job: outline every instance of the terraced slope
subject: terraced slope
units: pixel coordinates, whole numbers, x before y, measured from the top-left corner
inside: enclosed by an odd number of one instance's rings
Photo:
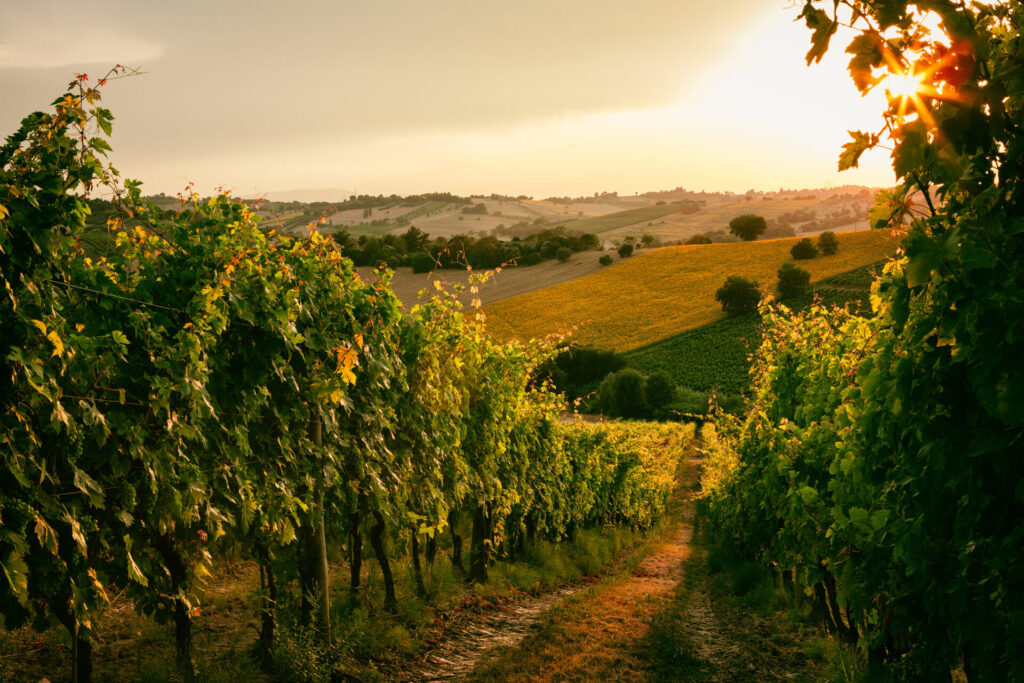
[[[577,342],[623,352],[726,317],[713,296],[729,275],[741,275],[758,281],[764,290],[774,290],[777,269],[788,260],[796,238],[755,242],[668,247],[623,261],[587,276],[497,302],[485,308],[492,331],[502,338],[540,336],[582,325],[575,335]],[[899,241],[887,232],[866,231],[839,234],[840,252],[799,263],[811,272],[813,283],[884,259],[895,253]]]

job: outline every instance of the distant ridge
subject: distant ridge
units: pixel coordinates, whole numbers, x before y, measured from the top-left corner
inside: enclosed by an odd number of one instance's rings
[[[338,202],[346,200],[357,192],[352,190],[337,188],[318,188],[312,189],[300,188],[298,189],[268,191],[259,195],[269,201],[290,202],[295,201],[307,203],[318,202]]]

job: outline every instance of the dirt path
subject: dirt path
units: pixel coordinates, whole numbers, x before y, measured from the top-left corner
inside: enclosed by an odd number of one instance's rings
[[[479,662],[492,650],[499,647],[514,647],[528,636],[535,632],[542,615],[565,598],[578,591],[580,587],[564,588],[514,604],[501,607],[495,610],[474,616],[457,627],[457,633],[443,641],[424,658],[423,666],[417,671],[407,676],[405,680],[428,681],[443,681],[462,678],[470,674]]]
[[[677,507],[668,526],[630,559],[624,560],[622,568],[601,582],[565,600],[545,616],[537,632],[515,649],[504,648],[491,654],[472,674],[472,680],[584,681],[599,680],[646,680],[649,667],[645,654],[638,644],[646,638],[651,625],[651,618],[670,599],[680,582],[684,567],[692,552],[694,505],[689,494],[696,482],[699,461],[691,457],[687,460],[681,473]]]

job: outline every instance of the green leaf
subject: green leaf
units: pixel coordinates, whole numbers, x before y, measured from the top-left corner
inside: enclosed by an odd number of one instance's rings
[[[812,31],[812,46],[806,55],[807,64],[820,62],[828,49],[831,38],[837,31],[838,25],[826,12],[815,7],[808,1],[799,17],[805,19],[806,24]]]
[[[858,166],[859,159],[863,152],[877,145],[879,141],[879,137],[874,134],[865,133],[861,131],[848,131],[853,140],[843,145],[844,150],[840,155],[838,163],[838,171],[844,171]]]
[[[89,140],[89,146],[94,150],[103,152],[112,151],[110,144],[103,138],[96,137]]]
[[[54,556],[58,556],[58,547],[56,531],[41,517],[37,517],[35,521],[35,531],[40,544],[43,548],[50,551]]]
[[[856,86],[861,93],[865,93],[878,82],[874,75],[874,69],[881,66],[883,62],[883,55],[881,49],[882,37],[873,31],[867,31],[858,35],[851,41],[846,50],[847,53],[853,55],[848,65],[850,75]]]
[[[28,567],[21,555],[13,551],[2,565],[3,571],[11,590],[18,602],[24,604],[28,597]]]
[[[127,571],[129,578],[143,586],[148,586],[148,580],[136,563],[130,552],[131,544],[131,537],[125,534],[124,539],[126,546]]]
[[[880,530],[888,523],[889,512],[886,510],[877,510],[870,515],[870,526],[876,531]]]
[[[928,154],[931,148],[928,141],[928,131],[922,122],[915,122],[904,126],[899,131],[899,142],[893,152],[893,168],[896,173],[897,177],[903,178],[920,172],[926,164],[928,159]]]
[[[906,16],[906,0],[875,0],[872,6],[874,10],[873,14],[881,29],[884,30],[903,21]]]

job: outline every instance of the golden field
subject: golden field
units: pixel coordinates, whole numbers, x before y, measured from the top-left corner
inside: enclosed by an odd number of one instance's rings
[[[500,338],[538,337],[580,326],[573,336],[577,343],[620,351],[636,348],[725,317],[714,295],[730,274],[755,279],[764,291],[773,291],[777,281],[776,270],[790,258],[790,250],[799,237],[755,242],[667,247],[631,257],[590,275],[496,302],[485,309],[491,331]],[[796,262],[811,273],[812,283],[893,256],[899,240],[886,231],[862,231],[838,234],[839,253]]]

